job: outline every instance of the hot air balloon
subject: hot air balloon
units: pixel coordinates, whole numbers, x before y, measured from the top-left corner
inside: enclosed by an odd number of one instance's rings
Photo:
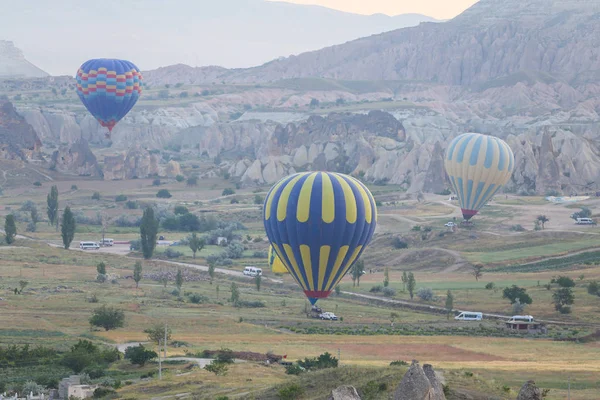
[[[271,268],[273,273],[279,273],[281,274],[289,272],[279,257],[274,250],[272,246],[269,247],[268,255],[269,265]]]
[[[458,197],[464,219],[468,221],[508,182],[512,174],[514,166],[514,155],[508,144],[499,138],[475,133],[465,133],[453,139],[447,150],[445,160],[445,168],[452,186]]]
[[[93,59],[85,62],[79,69],[76,76],[77,83],[76,88],[78,96],[87,109],[99,122],[102,126],[108,128],[107,138],[110,138],[110,134],[115,125],[127,114],[136,103],[142,91],[142,75],[136,65],[126,60],[108,59]]]
[[[291,175],[282,179],[272,187],[265,200],[263,213],[265,230],[273,248],[290,273],[303,290],[313,306],[319,298],[326,298],[361,255],[371,240],[377,222],[377,210],[372,194],[363,184],[354,178],[343,174],[324,172],[305,172]]]

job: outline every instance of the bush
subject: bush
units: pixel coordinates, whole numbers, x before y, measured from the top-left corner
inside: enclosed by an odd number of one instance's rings
[[[226,375],[228,371],[228,369],[227,364],[220,362],[213,361],[212,363],[205,366],[204,369],[207,371],[215,373],[215,375],[219,376],[220,375]]]
[[[168,190],[166,189],[162,189],[158,191],[156,195],[157,198],[171,198],[172,196]]]
[[[425,301],[429,301],[433,300],[434,296],[434,294],[431,288],[421,288],[417,290],[417,296],[422,299],[421,300]]]
[[[522,232],[526,230],[522,225],[518,224],[510,227],[510,231]]]
[[[29,222],[26,227],[26,232],[36,232],[37,228],[37,225],[33,222]]]
[[[495,285],[493,282],[490,282],[485,285],[485,289],[491,290],[494,289]]]
[[[304,389],[297,384],[290,384],[278,390],[277,396],[281,400],[295,400],[300,398],[304,393]]]
[[[127,201],[127,196],[123,194],[119,194],[121,195],[117,195],[115,199],[116,202],[122,202]]]
[[[559,285],[560,287],[567,288],[575,287],[575,283],[574,280],[568,277],[564,276],[559,276],[558,278],[554,279],[551,280],[551,283],[555,283]]]
[[[155,186],[160,186],[161,184],[161,180],[158,178],[157,178],[153,180],[152,185]]]
[[[593,281],[588,284],[587,289],[588,293],[592,295],[600,295],[600,283],[599,285],[597,281]]]
[[[114,399],[117,395],[116,391],[114,389],[110,388],[102,387],[100,387],[94,390],[93,398],[97,399],[109,397]]]
[[[194,293],[192,294],[188,294],[188,296],[187,296],[189,301],[194,304],[199,304],[208,303],[209,301],[208,297]]]
[[[178,258],[184,256],[184,253],[181,252],[173,249],[171,248],[167,248],[164,252],[163,254],[168,258],[172,259],[173,258]]]
[[[256,251],[253,253],[253,257],[256,258],[262,258],[266,259],[268,256],[268,252],[266,251]]]
[[[254,204],[260,205],[263,204],[264,200],[263,197],[257,194],[254,198]]]
[[[231,188],[227,188],[222,191],[222,196],[227,196],[235,194],[235,190]]]
[[[78,190],[78,186],[76,185],[71,185],[71,190]]]
[[[125,203],[125,208],[128,209],[138,209],[139,207],[139,203],[138,205],[137,201],[127,201],[126,205]]]
[[[390,363],[390,366],[407,366],[410,364],[407,362],[402,360],[398,360]]]
[[[139,346],[131,347],[127,348],[125,352],[125,359],[129,359],[132,364],[136,365],[143,366],[149,361],[157,357],[158,357],[157,353],[151,350],[147,350],[142,344],[137,345]]]
[[[384,296],[389,297],[394,297],[396,294],[396,290],[392,288],[388,287],[384,287],[382,291],[384,295]]]
[[[37,187],[41,187],[42,185],[42,183],[38,181],[34,182],[33,185]]]
[[[393,241],[393,246],[397,249],[404,249],[408,248],[408,243],[400,237],[395,237]]]
[[[177,175],[175,178],[177,182],[181,182],[180,183],[184,181],[185,179],[186,178],[182,175]]]
[[[384,288],[380,285],[375,285],[377,286],[373,286],[370,290],[371,293],[377,293],[382,292]]]
[[[298,365],[294,364],[286,366],[286,374],[291,375],[300,375],[303,371],[304,373],[304,369]]]
[[[182,205],[177,205],[174,209],[174,211],[173,211],[175,215],[181,215],[188,214],[189,212],[188,208]]]
[[[246,301],[240,300],[236,302],[235,306],[241,308],[262,308],[266,307],[266,304],[262,301]]]

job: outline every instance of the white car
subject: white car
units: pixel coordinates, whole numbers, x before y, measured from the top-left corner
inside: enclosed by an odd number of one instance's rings
[[[457,226],[457,224],[451,221],[451,222],[446,223],[445,226],[448,227],[453,227]]]
[[[323,320],[338,320],[338,318],[334,313],[330,312],[325,312],[319,315],[319,317]]]

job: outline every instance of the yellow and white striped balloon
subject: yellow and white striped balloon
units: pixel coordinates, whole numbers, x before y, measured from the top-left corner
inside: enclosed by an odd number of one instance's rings
[[[460,206],[465,220],[472,218],[511,178],[514,167],[514,154],[506,142],[496,137],[473,133],[465,133],[453,139],[447,150],[445,160],[445,168],[453,188],[459,199]]]

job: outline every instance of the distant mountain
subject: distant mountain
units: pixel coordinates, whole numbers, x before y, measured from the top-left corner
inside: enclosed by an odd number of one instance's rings
[[[49,76],[49,75],[25,59],[22,51],[14,46],[13,42],[9,41],[0,40],[0,78],[5,77],[10,77],[29,78],[34,77],[36,78]]]
[[[360,39],[347,43],[270,62],[259,67],[229,72],[223,79],[240,82],[261,82],[303,77],[320,77],[347,80],[402,80],[425,81],[453,85],[480,83],[525,72],[536,79],[558,79],[575,84],[600,79],[600,0],[481,0],[454,20],[443,23],[423,23],[416,27],[401,29]]]
[[[256,66],[277,58],[314,50],[366,36],[435,20],[424,15],[410,14],[392,17],[379,14],[368,16],[347,13],[322,7],[258,0],[127,0],[108,0],[82,3],[78,0],[62,0],[47,8],[47,0],[30,0],[3,9],[0,15],[0,37],[15,40],[34,62],[42,66],[53,74],[73,74],[83,61],[96,57],[113,57],[130,59],[145,71],[161,66],[181,63],[189,65],[219,65],[232,68]]]

